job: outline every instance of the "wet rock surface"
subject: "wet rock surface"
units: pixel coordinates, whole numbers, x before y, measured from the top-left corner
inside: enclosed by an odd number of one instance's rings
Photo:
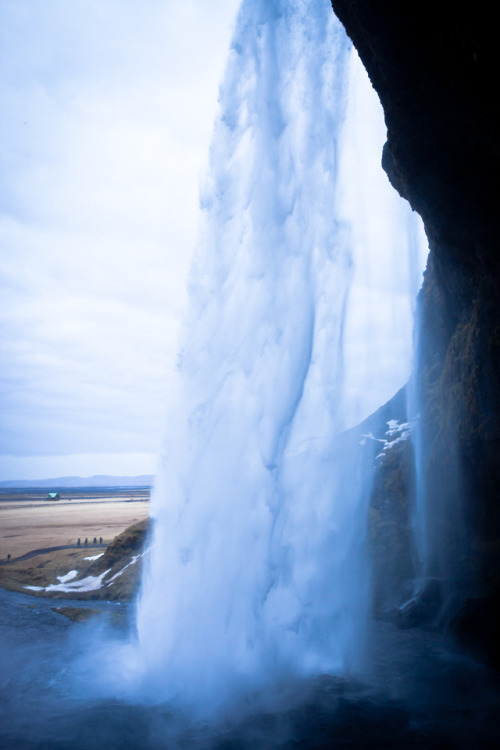
[[[356,47],[383,105],[388,132],[382,163],[394,187],[422,216],[429,241],[430,255],[419,300],[418,381],[423,437],[423,481],[428,500],[430,571],[444,580],[461,579],[465,596],[488,600],[489,610],[498,610],[500,603],[500,286],[500,254],[498,250],[497,214],[500,195],[500,109],[495,94],[499,68],[492,6],[483,2],[459,6],[449,0],[403,3],[393,0],[332,0],[332,5]]]
[[[396,623],[401,629],[411,628],[431,623],[437,619],[443,601],[441,581],[432,578],[420,582],[414,595],[400,606],[397,611]]]
[[[344,679],[327,674],[303,681],[286,682],[267,695],[249,696],[246,704],[215,721],[194,720],[175,706],[144,701],[139,697],[121,700],[107,697],[101,678],[112,662],[106,663],[115,645],[133,638],[126,612],[123,617],[129,624],[117,630],[110,619],[120,606],[115,603],[93,602],[88,607],[101,608],[108,630],[95,617],[86,624],[74,624],[53,610],[53,601],[0,591],[0,676],[2,687],[0,710],[0,747],[19,750],[55,750],[100,747],[124,750],[172,750],[176,748],[234,750],[350,747],[355,748],[449,748],[496,747],[500,741],[500,719],[498,715],[500,680],[494,672],[460,654],[442,634],[422,629],[400,630],[390,623],[374,623],[370,639],[371,660],[364,674]]]

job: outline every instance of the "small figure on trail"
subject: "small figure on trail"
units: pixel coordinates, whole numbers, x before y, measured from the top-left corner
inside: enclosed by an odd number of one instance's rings
[[[80,537],[79,539],[78,537],[77,543],[77,547],[80,547],[81,543]]]
[[[94,545],[98,544],[97,543],[97,539],[98,538],[94,537],[93,542]]]
[[[88,538],[85,538],[85,543],[84,543],[86,547],[88,544]]]
[[[103,542],[102,535],[99,540],[99,544],[102,545]]]
[[[8,553],[7,558],[8,561],[10,561],[11,557],[11,555],[12,554]]]

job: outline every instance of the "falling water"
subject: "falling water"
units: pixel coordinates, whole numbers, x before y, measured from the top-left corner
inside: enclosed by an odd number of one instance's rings
[[[419,230],[409,210],[391,189],[379,165],[384,129],[380,106],[327,0],[243,0],[220,96],[220,116],[215,127],[208,180],[202,196],[203,227],[190,282],[190,306],[170,412],[163,464],[152,501],[154,536],[138,608],[136,674],[147,694],[210,711],[232,699],[293,678],[327,672],[342,673],[362,667],[369,605],[369,569],[365,548],[366,511],[371,488],[371,468],[342,433],[394,394],[408,376],[411,353],[411,313],[422,264],[416,268],[412,248]]]

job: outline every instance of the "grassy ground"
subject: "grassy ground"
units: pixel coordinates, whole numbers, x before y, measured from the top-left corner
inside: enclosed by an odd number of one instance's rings
[[[20,591],[37,596],[51,597],[55,599],[129,601],[135,597],[140,581],[142,554],[147,538],[149,519],[143,519],[118,535],[108,547],[93,546],[86,549],[56,549],[22,559],[4,562],[0,566],[0,587],[14,591]],[[58,576],[66,576],[71,570],[77,570],[78,574],[73,580],[81,580],[89,576],[97,577],[106,571],[110,571],[103,578],[103,587],[93,591],[72,591],[68,593],[57,591],[30,591],[26,586],[45,587],[59,583]],[[72,612],[71,619],[76,619],[88,617],[87,613]],[[103,553],[97,560],[86,559]],[[119,574],[111,583],[109,580]],[[60,612],[69,616],[68,612]]]

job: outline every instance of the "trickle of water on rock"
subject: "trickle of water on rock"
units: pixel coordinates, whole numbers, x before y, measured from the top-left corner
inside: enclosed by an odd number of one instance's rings
[[[186,322],[175,393],[172,399],[163,465],[152,500],[154,536],[137,613],[138,642],[130,650],[131,681],[145,696],[210,714],[223,706],[294,679],[326,673],[345,674],[362,668],[370,597],[365,531],[372,472],[353,443],[338,436],[390,397],[408,378],[411,355],[412,308],[422,269],[411,254],[420,230],[407,206],[394,193],[381,169],[380,156],[385,133],[380,105],[327,0],[242,0],[220,99],[220,116],[215,127],[208,180],[202,196],[203,227],[190,282],[190,308]]]

